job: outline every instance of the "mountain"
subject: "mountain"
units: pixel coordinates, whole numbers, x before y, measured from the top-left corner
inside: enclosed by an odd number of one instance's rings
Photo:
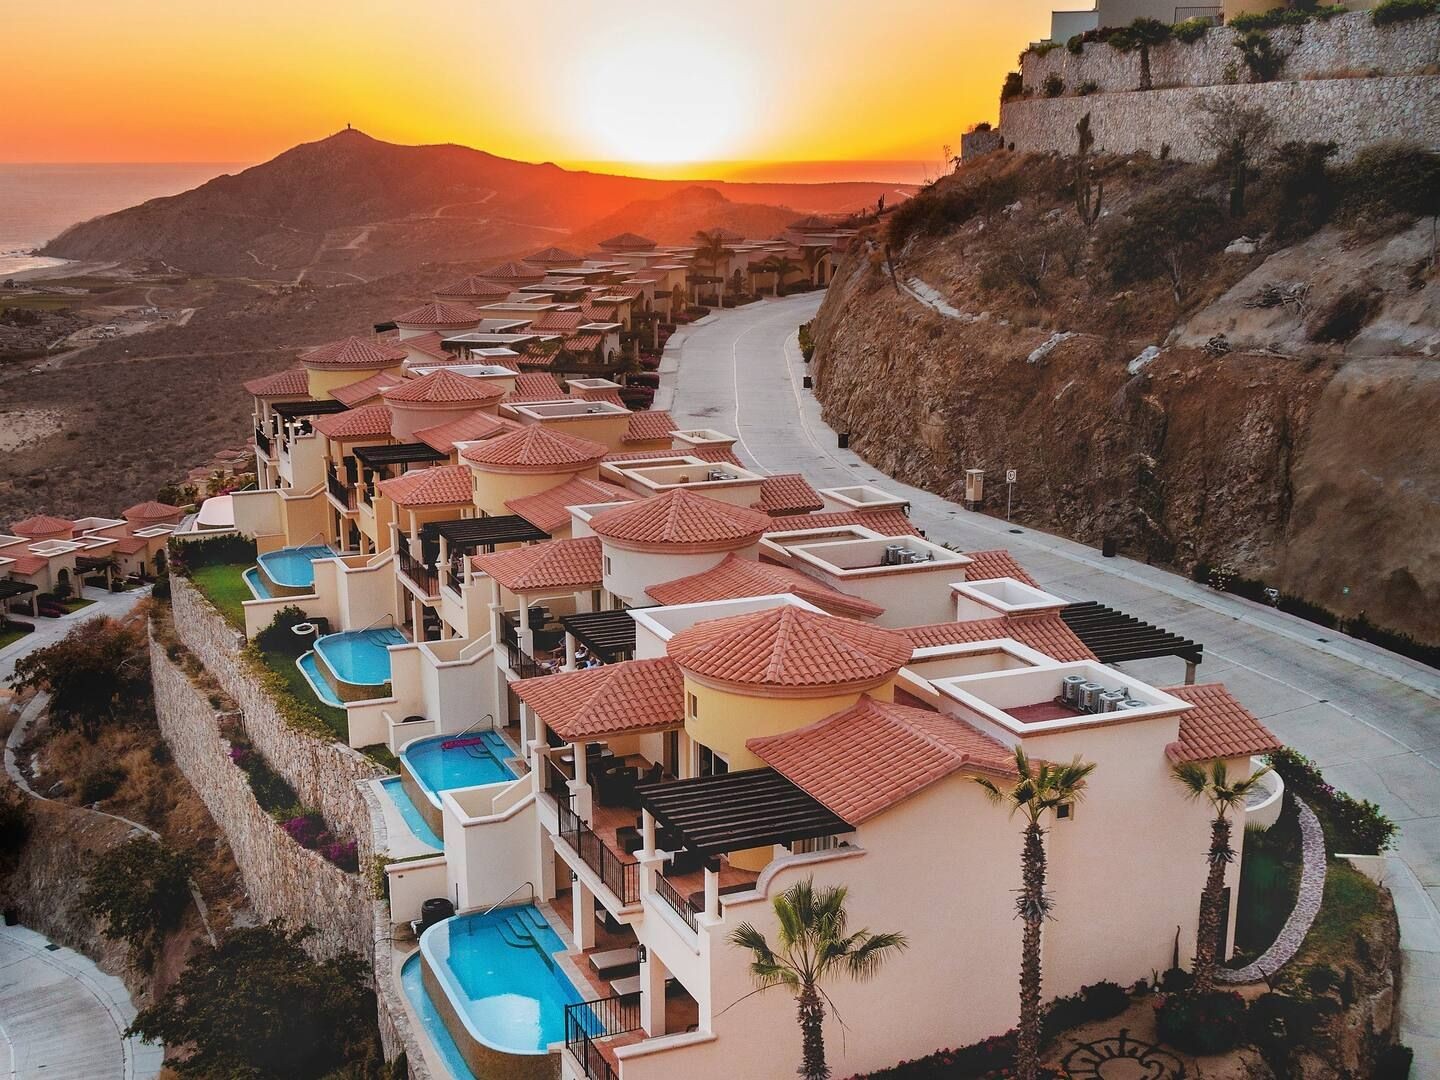
[[[455,144],[410,146],[387,143],[348,128],[320,141],[299,145],[256,167],[217,178],[183,194],[157,199],[71,227],[45,247],[43,254],[70,259],[118,261],[155,260],[186,272],[332,283],[397,272],[431,261],[471,261],[510,255],[556,243],[575,230],[644,200],[660,200],[692,187],[714,190],[737,205],[793,208],[796,214],[846,211],[868,206],[896,185],[877,183],[794,184],[663,181],[568,170],[555,165],[520,162]]]
[[[574,233],[571,242],[584,246],[625,231],[635,232],[664,244],[690,243],[697,231],[719,228],[729,229],[751,239],[763,239],[775,236],[802,215],[792,208],[754,203],[733,202],[715,188],[692,185],[660,198],[637,200]]]

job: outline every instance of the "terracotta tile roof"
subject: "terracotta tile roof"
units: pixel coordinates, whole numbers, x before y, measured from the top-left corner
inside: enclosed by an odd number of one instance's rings
[[[437,332],[431,332],[407,338],[403,343],[403,348],[419,352],[440,362],[449,363],[465,362],[465,358],[445,350],[442,345],[443,335]]]
[[[1221,684],[1197,684],[1164,688],[1165,692],[1193,704],[1194,708],[1180,715],[1179,739],[1166,748],[1167,755],[1173,762],[1198,761],[1249,756],[1280,748],[1283,744]]]
[[[835,614],[855,618],[873,618],[883,614],[884,608],[869,601],[835,590],[796,570],[743,558],[731,552],[719,565],[702,572],[651,586],[645,591],[652,598],[665,606],[786,593],[792,594]]]
[[[600,348],[603,342],[603,334],[586,332],[572,335],[565,338],[563,345],[564,349],[572,353],[579,353],[592,352]]]
[[[377,341],[366,337],[353,336],[302,351],[299,356],[300,361],[308,367],[322,367],[338,369],[374,369],[397,366],[407,358],[405,350],[392,343]]]
[[[527,260],[533,264],[542,263],[552,263],[568,265],[579,265],[582,261],[582,256],[558,247],[551,246],[527,256]]]
[[[800,473],[770,475],[762,482],[760,499],[753,508],[774,516],[803,514],[821,510],[824,505],[823,499]]]
[[[442,424],[413,431],[414,438],[439,451],[447,453],[454,449],[456,443],[487,439],[517,429],[519,425],[508,419],[497,417],[479,409],[464,417]]]
[[[547,311],[542,316],[531,323],[529,329],[536,332],[564,332],[576,330],[585,320],[581,312],[559,311]]]
[[[511,288],[490,281],[478,275],[471,275],[436,290],[433,294],[437,297],[457,297],[467,301],[474,300],[485,302],[508,297]]]
[[[243,389],[254,397],[308,395],[308,374],[303,367],[297,367],[248,381],[243,384]]]
[[[383,391],[398,385],[404,381],[403,377],[386,371],[382,371],[363,379],[331,390],[331,397],[350,408],[355,408],[379,396]]]
[[[467,304],[451,302],[433,301],[419,306],[395,317],[393,321],[399,326],[412,327],[460,328],[477,325],[482,317],[478,311]]]
[[[968,643],[1003,638],[1011,638],[1061,662],[1096,659],[1094,654],[1056,613],[1048,613],[935,624],[904,628],[901,632],[907,635],[917,648]]]
[[[329,438],[340,439],[373,438],[389,436],[391,421],[390,411],[382,404],[373,404],[342,412],[315,418],[312,422],[312,429]]]
[[[151,541],[143,537],[125,537],[115,540],[114,550],[121,554],[130,555],[136,554],[147,547]]]
[[[820,513],[805,515],[785,515],[773,517],[767,531],[774,532],[829,528],[856,525],[867,527],[880,534],[892,536],[917,535],[916,526],[899,510],[881,510],[858,512],[852,511]]]
[[[462,458],[478,466],[532,472],[552,472],[577,471],[585,466],[597,464],[603,457],[607,449],[603,444],[554,430],[545,425],[536,424],[524,426],[513,432],[462,450]]]
[[[461,465],[414,469],[398,477],[381,481],[378,485],[379,491],[398,505],[407,507],[464,504],[472,503],[472,477],[469,469]]]
[[[14,558],[12,562],[0,565],[0,570],[29,575],[45,568],[48,564],[48,560],[44,557],[26,554]]]
[[[1006,577],[1014,578],[1032,587],[1039,588],[1038,584],[1014,558],[1009,551],[1002,549],[965,552],[973,562],[965,568],[966,580],[975,581]]]
[[[385,393],[385,400],[406,405],[435,404],[451,405],[472,403],[478,405],[483,402],[498,402],[505,392],[492,381],[468,377],[442,367],[420,378],[407,380]]]
[[[63,533],[68,535],[74,532],[74,522],[51,515],[33,515],[11,525],[11,533],[28,539],[51,538]]]
[[[553,540],[537,544],[531,544],[494,554],[472,556],[473,568],[487,574],[513,593],[549,588],[579,589],[597,587],[602,581],[602,546],[598,537],[587,536],[582,538]]]
[[[150,500],[133,505],[122,512],[122,517],[128,521],[141,523],[158,522],[181,515],[184,511],[179,507],[154,500]]]
[[[570,524],[569,506],[616,502],[636,501],[639,496],[629,490],[600,481],[577,476],[564,483],[537,494],[508,500],[505,506],[537,527],[550,533]]]
[[[963,769],[1010,776],[1015,774],[1014,756],[1004,745],[952,715],[874,700],[866,695],[852,707],[807,726],[778,735],[747,740],[747,748],[850,825],[858,825],[934,783]]]
[[[605,240],[599,241],[599,246],[603,248],[615,248],[620,249],[635,248],[652,248],[656,247],[656,241],[632,232],[624,232]]]
[[[546,276],[546,268],[522,261],[511,261],[484,269],[479,276],[488,280],[497,281],[539,282]]]
[[[521,680],[511,684],[518,696],[537,713],[542,721],[564,740],[590,739],[680,726],[683,714],[683,677],[677,665],[665,658],[626,661],[568,673]]]
[[[730,548],[755,543],[770,520],[756,511],[719,501],[683,488],[676,488],[663,494],[602,512],[591,519],[590,528],[599,536],[622,545],[669,548],[715,547]]]
[[[617,321],[616,317],[618,302],[612,301],[597,301],[587,300],[582,304],[581,312],[587,322],[608,323]]]
[[[829,688],[872,682],[894,674],[913,654],[911,642],[904,634],[786,604],[763,611],[706,621],[685,629],[670,639],[666,652],[687,672],[728,684],[775,688]]]
[[[504,401],[539,400],[555,400],[565,398],[566,394],[554,376],[546,372],[523,372],[518,375],[515,382],[515,389],[505,396]]]
[[[660,449],[640,451],[615,451],[607,454],[604,460],[608,462],[640,462],[651,460],[689,456],[711,463],[727,463],[737,465],[741,464],[738,458],[730,447],[702,447],[694,449],[677,450],[671,449]]]
[[[538,350],[530,347],[516,358],[516,366],[524,373],[547,373],[549,369],[554,369],[561,358],[561,352],[558,348],[547,350]]]
[[[672,432],[679,430],[679,426],[668,411],[639,411],[631,414],[622,442],[641,442],[659,440],[668,440]]]

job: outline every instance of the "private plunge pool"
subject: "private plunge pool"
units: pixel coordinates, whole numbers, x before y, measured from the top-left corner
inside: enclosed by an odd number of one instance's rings
[[[423,820],[434,836],[444,835],[440,793],[446,790],[475,787],[511,781],[518,775],[505,763],[516,754],[498,733],[493,730],[463,735],[449,735],[415,739],[402,747],[399,753],[401,788],[386,788],[409,823],[410,815],[399,799],[404,798]],[[425,836],[417,831],[416,835],[429,842]]]
[[[312,651],[302,655],[297,664],[319,699],[326,704],[339,707],[351,702],[371,699],[380,696],[391,675],[389,647],[407,643],[404,635],[394,628],[383,627],[359,631],[346,631],[317,638]]]
[[[480,914],[460,915],[436,924],[422,935],[418,954],[410,958],[402,969],[402,983],[407,995],[438,1049],[458,1076],[550,1077],[555,1073],[548,1047],[565,1039],[565,1006],[582,1002],[582,996],[560,970],[553,956],[565,950],[565,943],[535,906],[526,905]],[[454,1069],[456,1056],[467,1065],[468,1073]]]
[[[313,560],[333,557],[337,553],[327,545],[305,545],[263,553],[257,557],[256,578],[250,581],[252,588],[260,598],[310,594],[314,588],[314,573]]]

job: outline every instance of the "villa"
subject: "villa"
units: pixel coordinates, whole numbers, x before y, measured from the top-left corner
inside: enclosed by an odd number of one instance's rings
[[[348,744],[393,752],[399,775],[370,783],[383,827],[393,952],[390,967],[432,1071],[457,1077],[500,1075],[599,1080],[777,1075],[775,1050],[796,1040],[790,1011],[753,996],[747,956],[728,943],[740,922],[774,931],[770,899],[802,878],[846,886],[855,924],[902,928],[912,944],[879,982],[833,986],[836,1010],[850,1017],[843,1070],[860,1072],[1006,1030],[1015,1020],[1013,978],[974,979],[975,971],[1010,972],[1019,953],[1017,829],[972,780],[1011,776],[1017,746],[1037,760],[1096,762],[1087,799],[1050,822],[1051,873],[1064,885],[1064,916],[1045,933],[1046,993],[1065,994],[1104,978],[1126,985],[1194,955],[1207,816],[1170,778],[1175,762],[1223,760],[1236,776],[1278,743],[1221,685],[1195,685],[1201,646],[1106,609],[1048,594],[1007,551],[956,551],[924,538],[902,499],[867,484],[817,490],[798,474],[766,475],[743,466],[727,432],[680,428],[667,413],[629,410],[621,381],[531,367],[583,333],[599,336],[601,357],[662,300],[668,265],[693,266],[692,254],[625,234],[586,260],[556,248],[445,287],[433,301],[361,335],[301,352],[298,368],[251,382],[258,488],[231,496],[233,530],[257,542],[243,627],[252,639],[285,607],[299,607],[316,637],[297,664],[318,700],[343,712]],[[750,253],[845,240],[832,221],[797,221],[789,241],[732,245]],[[1114,665],[1169,655],[1184,661],[1171,685],[1156,685]],[[1232,902],[1219,947],[1228,956],[1236,913]],[[1233,895],[1240,859],[1225,876]]]

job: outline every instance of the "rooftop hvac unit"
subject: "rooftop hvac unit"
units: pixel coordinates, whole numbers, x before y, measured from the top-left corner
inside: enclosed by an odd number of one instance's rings
[[[1078,707],[1079,701],[1079,687],[1086,682],[1085,677],[1077,674],[1071,674],[1063,677],[1061,685],[1061,699],[1064,703],[1073,707]]]
[[[1116,711],[1119,704],[1127,700],[1125,690],[1108,690],[1099,695],[1099,712],[1106,713]]]
[[[1100,684],[1087,680],[1079,686],[1079,698],[1080,706],[1084,711],[1093,713],[1099,711],[1099,697],[1106,689]]]
[[[891,544],[885,547],[882,553],[881,565],[886,566],[899,564],[901,560],[901,553],[905,550],[901,545]]]

